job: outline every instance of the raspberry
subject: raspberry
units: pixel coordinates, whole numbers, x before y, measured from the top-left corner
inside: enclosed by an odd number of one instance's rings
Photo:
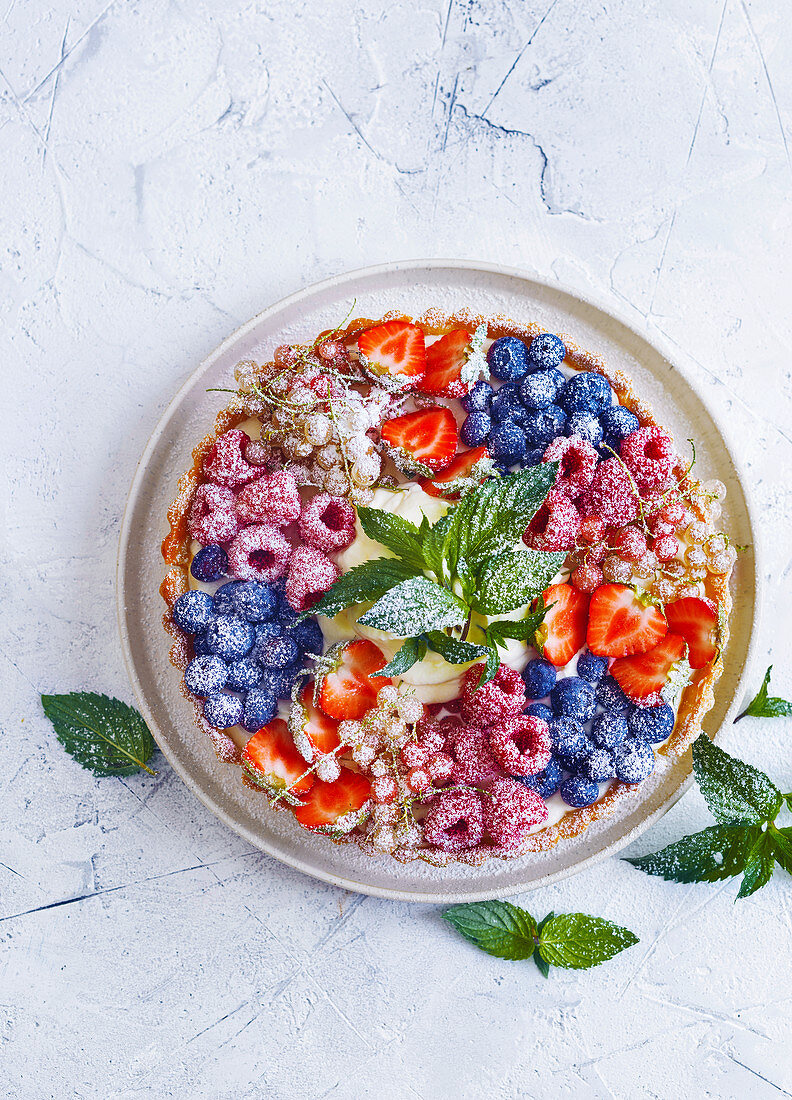
[[[445,753],[441,752],[437,752],[430,756],[426,763],[426,769],[434,782],[443,782],[449,780],[452,774],[454,763],[453,759]]]
[[[300,532],[305,542],[328,554],[343,550],[353,542],[356,534],[355,525],[356,515],[354,507],[345,499],[322,492],[315,496],[303,509],[299,521]]]
[[[520,714],[526,703],[525,686],[520,673],[501,663],[495,677],[482,687],[477,687],[483,671],[483,665],[477,664],[468,669],[462,676],[460,687],[460,696],[462,701],[461,712],[464,721],[483,726],[489,726]]]
[[[620,460],[616,457],[603,461],[597,468],[590,488],[585,498],[586,514],[594,513],[608,526],[623,526],[634,520],[638,513],[638,498],[628,472]]]
[[[587,515],[582,519],[579,535],[580,540],[585,543],[592,544],[601,542],[605,534],[605,526],[601,519],[595,515]]]
[[[254,580],[268,582],[275,580],[286,572],[292,550],[291,546],[278,529],[268,524],[258,524],[245,527],[234,539],[228,549],[228,560],[233,575],[243,580]]]
[[[458,719],[443,719],[438,722],[433,721],[429,718],[422,718],[416,726],[416,732],[423,747],[430,752],[442,752],[446,747],[447,741],[451,739],[451,734],[455,732],[461,725]]]
[[[638,561],[646,551],[647,547],[646,537],[640,529],[636,527],[627,526],[618,530],[610,541],[612,548],[619,552],[620,557],[628,561]]]
[[[572,500],[576,500],[591,484],[598,461],[598,456],[593,446],[579,436],[559,436],[551,442],[544,453],[542,462],[558,462],[559,466],[554,487],[555,491],[562,493]]]
[[[462,726],[456,732],[450,751],[453,758],[452,776],[457,782],[467,784],[487,783],[503,774],[492,752],[485,732],[470,726]]]
[[[482,839],[484,828],[483,810],[481,797],[474,791],[452,791],[441,795],[431,807],[424,821],[424,837],[428,843],[447,852],[457,852],[476,846]]]
[[[188,516],[188,528],[192,537],[203,545],[216,544],[227,542],[235,536],[240,528],[234,510],[234,495],[231,489],[210,483],[204,483],[198,487]]]
[[[543,770],[549,761],[551,754],[551,742],[548,724],[538,717],[521,717],[489,730],[489,743],[496,758],[504,770],[515,775],[533,775]]]
[[[340,574],[338,567],[320,551],[313,547],[300,546],[292,553],[286,584],[286,596],[289,602],[296,610],[301,611],[310,606],[335,583]]]
[[[533,825],[539,824],[547,818],[548,813],[546,804],[540,795],[534,790],[510,778],[501,778],[494,782],[483,805],[484,822],[488,833],[498,847],[513,850],[519,847]]]
[[[405,766],[409,768],[416,768],[422,766],[426,761],[429,754],[425,745],[415,741],[408,741],[402,748],[400,753],[401,759]]]
[[[549,494],[531,521],[523,536],[523,540],[530,548],[543,551],[566,551],[574,547],[581,524],[581,518],[574,503],[558,489],[553,489]]]
[[[657,426],[641,428],[627,436],[621,444],[620,452],[622,459],[632,474],[642,492],[660,486],[670,475],[677,456],[671,439],[663,429]]]
[[[659,561],[664,562],[671,561],[677,556],[679,549],[679,542],[675,535],[671,534],[667,534],[653,541],[653,549],[656,556]]]
[[[398,787],[396,781],[392,776],[386,775],[376,777],[373,781],[371,789],[373,799],[379,803],[388,803],[394,801],[398,793]]]
[[[589,559],[587,559],[573,571],[570,578],[573,585],[581,591],[588,592],[592,592],[603,583],[604,579],[602,569],[594,562]]]
[[[260,471],[246,461],[243,455],[243,449],[250,441],[250,437],[244,432],[238,429],[231,429],[219,437],[209,450],[203,462],[203,472],[208,479],[219,484],[236,487],[244,484],[259,476]]]
[[[260,478],[242,489],[237,498],[236,511],[240,520],[245,523],[256,523],[265,522],[282,528],[300,517],[301,502],[296,480],[291,472],[284,469]]]

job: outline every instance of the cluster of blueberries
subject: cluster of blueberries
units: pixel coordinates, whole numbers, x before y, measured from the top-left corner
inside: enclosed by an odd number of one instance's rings
[[[567,378],[559,368],[566,355],[565,345],[556,334],[544,333],[536,336],[528,347],[516,337],[501,337],[490,346],[487,357],[492,376],[503,383],[496,389],[486,381],[478,381],[462,401],[468,413],[460,431],[460,439],[470,447],[487,446],[490,456],[505,474],[515,465],[532,466],[540,462],[549,443],[559,435],[580,436],[607,457],[618,450],[623,439],[639,427],[639,420],[625,407],[615,403],[609,382],[599,375],[586,371]]]
[[[275,717],[279,699],[289,698],[296,678],[310,656],[322,654],[323,635],[316,618],[296,623],[299,614],[287,602],[282,581],[272,584],[239,580],[226,582],[213,595],[201,590],[189,590],[175,601],[172,618],[182,630],[192,635],[195,656],[187,666],[184,676],[186,686],[194,694],[205,699],[203,711],[207,721],[215,728],[224,729],[240,724],[250,732],[255,732]],[[193,575],[203,581],[219,580],[225,571],[222,547],[206,547],[196,555],[192,567]]]
[[[540,774],[520,780],[546,798],[558,792],[569,806],[580,808],[593,804],[599,797],[599,783],[614,778],[630,783],[640,783],[654,771],[655,756],[652,744],[666,740],[674,727],[674,712],[668,704],[645,708],[638,707],[626,696],[613,677],[607,675],[608,659],[585,651],[578,658],[577,675],[557,680],[556,668],[543,658],[533,659],[522,673],[528,697],[535,700],[549,697],[549,703],[532,702],[524,713],[546,720],[550,729],[553,752],[550,762]]]

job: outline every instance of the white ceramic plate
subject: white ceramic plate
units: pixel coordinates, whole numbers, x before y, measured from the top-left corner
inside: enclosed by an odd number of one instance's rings
[[[196,371],[176,395],[147,444],[132,485],[123,521],[119,548],[117,594],[121,639],[128,671],[144,717],[167,759],[197,796],[224,822],[255,846],[305,873],[354,891],[410,901],[459,902],[511,895],[568,876],[621,849],[678,800],[690,781],[690,755],[643,783],[639,798],[627,800],[615,815],[590,827],[581,837],[561,843],[549,852],[509,862],[494,860],[477,869],[459,866],[436,870],[418,862],[403,866],[387,856],[368,858],[351,845],[337,845],[301,830],[289,813],[271,813],[264,798],[242,785],[238,768],[218,762],[207,738],[195,727],[189,706],[179,693],[179,675],[168,661],[169,641],[160,623],[164,608],[158,589],[165,571],[159,544],[167,529],[165,515],[180,476],[191,464],[191,450],[210,428],[224,400],[207,388],[232,384],[234,365],[260,343],[271,349],[284,342],[301,342],[343,320],[355,301],[354,315],[376,318],[392,308],[418,315],[431,305],[450,311],[466,306],[478,312],[536,321],[550,331],[560,331],[634,377],[638,394],[649,400],[677,440],[696,439],[698,477],[719,477],[728,487],[723,523],[735,542],[750,547],[738,560],[732,632],[716,702],[704,725],[711,735],[735,716],[750,661],[758,607],[758,572],[754,555],[756,537],[736,461],[719,425],[671,358],[605,308],[517,270],[470,262],[433,260],[402,262],[347,273],[302,290],[265,310],[230,336]]]

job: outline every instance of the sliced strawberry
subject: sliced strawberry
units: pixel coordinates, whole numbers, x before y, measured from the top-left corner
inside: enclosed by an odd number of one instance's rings
[[[418,481],[424,491],[431,496],[447,499],[457,499],[461,488],[481,483],[492,471],[493,464],[485,445],[476,448],[463,451],[456,455],[446,467],[432,479],[424,478]],[[458,487],[453,484],[460,483]]]
[[[617,681],[626,695],[639,700],[658,692],[665,684],[672,666],[685,656],[685,641],[680,635],[669,633],[660,642],[647,652],[617,659],[611,664],[609,672]]]
[[[386,388],[392,390],[403,390],[420,382],[426,370],[426,355],[424,332],[417,326],[404,321],[391,320],[361,333],[358,339],[358,348],[364,369]]]
[[[661,611],[652,604],[641,599],[632,588],[621,584],[605,584],[596,588],[591,597],[587,635],[588,648],[595,654],[612,657],[622,657],[646,652],[664,637],[668,629],[668,625]]]
[[[670,630],[683,637],[689,648],[688,661],[692,668],[697,669],[703,667],[715,657],[718,647],[718,615],[716,605],[709,599],[697,597],[687,597],[665,605],[665,611]]]
[[[428,346],[426,350],[426,373],[418,388],[424,393],[434,395],[458,398],[468,392],[469,385],[461,380],[461,372],[466,360],[471,338],[471,334],[462,328],[449,333]]]
[[[313,699],[314,685],[310,683],[304,686],[298,698],[292,706],[289,717],[289,727],[298,750],[309,763],[313,762],[317,753],[327,753],[337,748],[340,743],[338,732],[338,720],[327,715],[314,705]]]
[[[582,647],[586,640],[586,630],[589,601],[589,594],[579,590],[568,584],[556,584],[546,589],[543,594],[544,604],[550,608],[536,633],[537,646],[547,660],[557,667],[564,667]]]
[[[371,785],[369,779],[364,775],[342,767],[340,777],[333,783],[317,781],[301,805],[294,809],[294,815],[301,825],[307,829],[323,832],[347,832],[357,824],[362,815],[356,815],[355,811],[361,811],[371,797]],[[353,815],[340,825],[335,824],[346,815]]]
[[[377,693],[381,688],[393,682],[388,678],[374,675],[386,664],[384,656],[377,646],[367,640],[356,640],[338,647],[336,651],[329,654],[328,669],[321,676],[318,703],[323,712],[333,718],[355,720],[362,718],[366,712],[375,705]]]
[[[455,454],[459,442],[456,421],[450,409],[444,406],[433,406],[385,421],[381,429],[382,440],[389,446],[389,452],[398,466],[406,473],[423,473],[428,476],[446,467]]]
[[[313,775],[304,775],[307,765],[295,746],[292,736],[285,722],[276,718],[253,735],[248,741],[242,753],[243,766],[257,783],[276,791],[281,791],[287,787],[296,792],[308,791],[314,783]]]

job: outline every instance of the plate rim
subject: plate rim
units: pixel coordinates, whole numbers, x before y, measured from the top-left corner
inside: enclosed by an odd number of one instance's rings
[[[227,349],[270,316],[316,294],[356,280],[410,269],[426,271],[441,268],[479,272],[514,278],[552,292],[560,293],[613,319],[639,339],[647,343],[675,368],[700,400],[725,443],[741,487],[754,548],[753,593],[753,614],[744,664],[730,704],[712,740],[734,721],[756,658],[763,600],[762,570],[763,550],[753,499],[748,492],[742,460],[733,446],[730,429],[706,402],[664,335],[642,331],[605,295],[579,292],[556,280],[547,279],[529,268],[465,259],[419,258],[394,261],[347,270],[310,284],[280,298],[237,327],[199,363],[180,386],[159,417],[137,462],[123,510],[116,553],[116,617],[124,664],[140,710],[162,754],[189,789],[219,820],[259,851],[315,879],[356,893],[393,900],[431,904],[462,903],[508,897],[562,881],[615,855],[664,816],[689,789],[693,781],[692,770],[661,805],[615,841],[572,865],[542,876],[530,882],[491,890],[455,890],[452,894],[427,896],[419,891],[375,886],[310,866],[296,856],[272,850],[210,797],[160,741],[159,731],[136,670],[125,618],[126,610],[124,564],[131,533],[131,516],[150,457],[182,398]]]

